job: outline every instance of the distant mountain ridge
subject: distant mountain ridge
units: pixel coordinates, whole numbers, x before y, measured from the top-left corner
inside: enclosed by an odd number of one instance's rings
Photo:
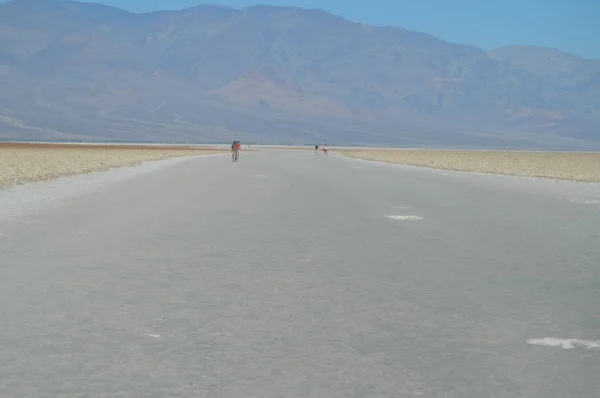
[[[585,148],[600,147],[600,61],[583,59],[557,50],[528,46],[513,46],[486,52],[476,47],[449,43],[427,34],[391,27],[375,27],[350,21],[322,11],[260,5],[239,10],[213,5],[202,5],[184,10],[135,14],[104,5],[60,0],[14,0],[0,5],[0,136],[30,139],[84,139],[221,142],[236,137],[246,141],[288,144],[322,142],[371,145],[535,147]]]

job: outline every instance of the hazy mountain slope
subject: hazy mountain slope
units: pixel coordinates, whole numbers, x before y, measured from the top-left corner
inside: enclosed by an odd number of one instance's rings
[[[194,140],[227,141],[235,136],[254,141],[289,143],[311,143],[319,139],[351,144],[454,145],[574,146],[600,145],[598,110],[600,106],[600,75],[597,61],[585,60],[553,50],[514,46],[487,53],[474,47],[448,43],[429,35],[396,28],[361,25],[318,10],[262,6],[239,10],[207,5],[184,10],[134,14],[103,5],[54,0],[15,0],[0,5],[0,123],[6,135],[49,138],[64,135],[129,140]]]

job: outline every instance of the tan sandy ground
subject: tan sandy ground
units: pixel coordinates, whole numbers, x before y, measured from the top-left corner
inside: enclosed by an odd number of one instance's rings
[[[526,152],[492,151],[444,150],[341,150],[343,155],[355,158],[378,161],[452,170],[501,174],[594,182],[600,182],[600,152]]]
[[[0,143],[0,187],[23,184],[27,182],[48,180],[63,176],[106,170],[117,167],[138,165],[143,162],[185,156],[191,156],[225,152],[221,150],[201,148],[116,145],[77,145],[55,144],[24,144]]]

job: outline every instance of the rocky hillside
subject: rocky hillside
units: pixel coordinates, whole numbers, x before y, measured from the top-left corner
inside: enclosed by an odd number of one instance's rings
[[[0,129],[2,136],[29,139],[89,139],[220,142],[237,137],[245,141],[308,144],[327,140],[331,143],[425,146],[600,147],[600,63],[550,49],[524,46],[503,48],[489,53],[474,47],[449,43],[426,34],[398,28],[363,25],[317,10],[261,6],[237,10],[207,4],[186,10],[134,14],[103,5],[57,0],[13,0],[0,5]]]

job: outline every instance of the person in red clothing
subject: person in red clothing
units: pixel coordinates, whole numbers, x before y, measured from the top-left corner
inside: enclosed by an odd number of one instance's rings
[[[234,140],[231,146],[232,160],[234,162],[238,160],[240,151],[241,151],[241,144],[238,140]]]

